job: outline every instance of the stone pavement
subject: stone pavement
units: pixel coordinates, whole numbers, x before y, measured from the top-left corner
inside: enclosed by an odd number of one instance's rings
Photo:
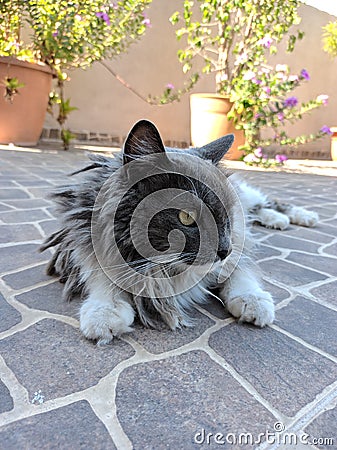
[[[336,177],[279,172],[247,171],[244,176],[267,192],[319,212],[321,220],[315,230],[292,226],[282,232],[255,227],[256,238],[261,244],[256,256],[265,275],[265,285],[274,295],[277,311],[275,325],[264,329],[238,324],[216,302],[196,312],[197,326],[175,332],[147,330],[136,324],[134,332],[104,347],[97,347],[82,337],[78,329],[78,302],[66,303],[61,300],[62,285],[43,274],[49,254],[36,252],[44,236],[57,228],[52,205],[44,198],[48,190],[65,181],[65,175],[85,159],[83,152],[31,151],[6,150],[0,151],[0,361],[0,449],[117,449],[277,448],[328,449],[337,448],[337,250]]]

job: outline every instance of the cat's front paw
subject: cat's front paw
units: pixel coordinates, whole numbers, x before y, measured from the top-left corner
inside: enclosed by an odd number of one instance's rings
[[[289,225],[290,222],[288,217],[286,215],[274,210],[270,209],[262,208],[259,212],[257,217],[260,224],[268,228],[270,228],[282,230],[286,229]]]
[[[227,303],[228,311],[235,317],[244,322],[250,322],[259,327],[263,327],[272,323],[275,317],[275,309],[271,295],[267,292],[261,290],[259,293],[245,294],[232,298]]]
[[[87,339],[96,340],[98,345],[102,345],[110,343],[114,336],[119,336],[124,333],[132,331],[130,327],[134,320],[134,309],[126,302],[119,302],[118,304],[110,303],[104,303],[94,300],[89,298],[89,299],[85,301],[80,310],[80,330]]]
[[[309,227],[314,227],[317,223],[319,221],[319,217],[317,213],[313,211],[309,211],[301,207],[297,207],[293,206],[289,214],[290,222],[297,225]]]

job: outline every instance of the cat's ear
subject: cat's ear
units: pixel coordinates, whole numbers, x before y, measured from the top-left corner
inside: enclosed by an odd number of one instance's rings
[[[213,164],[218,164],[220,160],[221,160],[231,147],[234,141],[234,134],[228,134],[198,149],[198,155],[203,159],[211,160]]]
[[[139,120],[133,127],[129,133],[124,144],[123,153],[123,163],[125,164],[135,159],[154,153],[165,153],[165,148],[158,130],[154,124],[147,120]]]

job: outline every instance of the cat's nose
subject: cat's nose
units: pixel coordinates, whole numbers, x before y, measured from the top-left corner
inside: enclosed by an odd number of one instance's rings
[[[230,254],[232,250],[232,247],[230,243],[229,246],[225,248],[218,249],[217,254],[220,259],[220,260],[224,260]]]

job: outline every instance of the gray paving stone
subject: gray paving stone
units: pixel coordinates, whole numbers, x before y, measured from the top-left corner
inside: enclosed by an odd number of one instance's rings
[[[13,224],[9,225],[0,225],[0,243],[21,242],[25,241],[38,240],[42,239],[41,235],[37,228],[30,224]]]
[[[23,244],[21,245],[16,245],[5,247],[0,249],[1,254],[0,263],[0,272],[5,272],[14,270],[19,269],[25,266],[31,265],[35,263],[47,261],[51,256],[51,254],[48,250],[41,254],[38,250],[40,245],[34,244]]]
[[[266,245],[260,244],[254,254],[254,259],[256,260],[260,260],[269,257],[279,256],[281,255],[281,251],[274,249]]]
[[[337,444],[337,407],[325,411],[321,414],[314,420],[305,428],[305,432],[309,435],[308,441],[314,443],[316,448],[324,450],[329,450],[336,448]]]
[[[13,400],[8,389],[4,383],[0,380],[0,414],[4,412],[12,410],[14,406]],[[1,445],[1,430],[0,432],[0,447]]]
[[[8,223],[12,223],[10,224],[16,223],[35,222],[46,219],[49,219],[49,217],[43,210],[39,209],[31,209],[27,210],[15,211],[5,212],[1,213],[0,217],[3,222]]]
[[[337,243],[333,244],[331,246],[325,247],[323,251],[328,254],[333,256],[337,257]]]
[[[210,346],[238,371],[241,375],[251,383],[259,393],[277,409],[288,416],[293,416],[308,403],[314,400],[323,389],[335,381],[337,374],[337,367],[333,362],[306,348],[300,344],[284,335],[270,328],[259,329],[248,325],[231,324],[215,333],[210,338]],[[282,327],[282,321],[277,320],[278,325]]]
[[[186,327],[172,331],[164,323],[160,322],[157,330],[146,328],[143,325],[136,323],[134,330],[130,336],[142,345],[150,352],[156,354],[178,348],[194,340],[198,337],[208,328],[215,324],[212,320],[195,310],[191,312],[190,316],[194,318],[195,322],[193,327]]]
[[[116,398],[118,418],[131,441],[135,450],[144,448],[155,449],[177,448],[181,449],[204,448],[219,448],[219,443],[201,446],[194,441],[197,433],[221,433],[225,436],[229,433],[251,433],[255,437],[273,427],[275,418],[250,395],[246,392],[232,376],[213,361],[203,352],[197,351],[163,360],[133,366],[123,371],[120,376],[117,387]],[[227,445],[223,448],[242,448],[237,445]],[[197,439],[201,440],[203,435],[197,435]],[[248,444],[245,448],[254,448]]]
[[[15,450],[21,449],[30,450],[35,449],[62,450],[79,449],[86,450],[90,449],[101,450],[108,450],[116,448],[108,432],[103,424],[97,417],[92,410],[88,402],[84,401],[80,401],[75,403],[50,411],[20,420],[3,427],[0,433],[0,449]]]
[[[1,293],[0,294],[0,332],[2,332],[11,328],[15,325],[21,322],[21,314],[13,307],[7,303],[7,302]]]
[[[296,252],[291,252],[286,259],[286,260],[298,263],[309,268],[311,268],[330,274],[337,277],[337,259],[332,258],[319,255],[312,255]]]
[[[209,312],[214,316],[219,319],[226,319],[232,317],[228,312],[227,310],[221,301],[214,298],[210,297],[209,301],[201,306],[203,309]],[[217,295],[217,293],[215,290],[214,294]]]
[[[2,203],[0,203],[0,212],[9,211],[12,209],[11,207],[6,205]]]
[[[312,289],[310,292],[313,295],[319,300],[324,300],[324,301],[336,306],[337,308],[337,281],[332,281],[334,282],[327,283]]]
[[[336,227],[325,222],[322,222],[317,225],[317,230],[321,232],[325,233],[335,238],[336,236],[337,238],[337,231]]]
[[[298,296],[286,307],[281,309],[277,312],[277,324],[282,328],[309,343],[317,347],[334,356],[337,356],[336,323],[337,325],[337,312],[316,303],[304,297]]]
[[[55,320],[45,319],[24,330],[0,341],[0,351],[10,369],[14,371],[19,382],[28,389],[30,399],[34,397],[34,393],[40,390],[45,400],[64,396],[87,388],[94,385],[105,376],[120,362],[131,357],[134,353],[133,348],[124,342],[117,339],[109,346],[98,347],[81,336],[80,331],[66,324]]]
[[[33,289],[20,295],[16,296],[16,300],[31,308],[50,312],[52,313],[64,315],[78,318],[78,314],[80,305],[80,301],[75,300],[68,302],[62,299],[63,285],[56,280],[54,283]],[[42,274],[44,269],[40,268]],[[48,277],[50,281],[54,278]]]
[[[320,244],[316,244],[312,242],[294,238],[280,234],[276,234],[278,235],[273,235],[263,242],[265,242],[271,245],[285,249],[301,250],[307,252],[313,253],[317,253],[317,251],[320,247]]]
[[[312,241],[315,243],[330,243],[332,239],[332,237],[322,233],[317,229],[309,229],[302,227],[292,227],[292,228],[283,232],[284,235],[287,236],[298,238],[306,240]]]
[[[26,180],[18,180],[18,183],[24,187],[35,187],[46,186],[51,187],[52,185],[51,183],[45,180],[42,180],[38,178],[34,179]]]
[[[315,281],[325,280],[328,277],[324,275],[312,270],[303,268],[289,262],[275,258],[275,259],[259,263],[259,267],[260,266],[264,275],[283,283],[285,285],[294,286],[298,286],[306,284]]]
[[[46,199],[51,190],[51,188],[49,187],[30,187],[26,189],[36,198],[39,198]]]
[[[333,218],[335,219],[328,220],[323,223],[325,223],[331,226],[337,227],[337,218]]]
[[[9,189],[1,189],[0,192],[0,200],[18,199],[22,199],[29,198],[29,195],[25,192],[22,190],[18,188],[11,188]]]
[[[48,235],[60,229],[60,224],[58,220],[56,219],[49,219],[51,220],[47,220],[39,222],[39,224],[45,233]]]
[[[33,209],[43,207],[48,207],[50,204],[50,202],[46,200],[42,199],[35,199],[27,198],[29,199],[15,200],[6,200],[6,205],[9,205],[17,209],[23,209],[25,210],[31,208]]]
[[[53,279],[45,274],[46,264],[42,264],[31,268],[16,272],[15,273],[3,276],[3,279],[7,285],[14,289],[21,289],[45,281],[49,281]]]
[[[277,304],[286,299],[289,298],[290,294],[287,290],[281,288],[272,283],[268,282],[265,280],[263,280],[263,285],[265,290],[271,293],[273,297],[274,303]]]

